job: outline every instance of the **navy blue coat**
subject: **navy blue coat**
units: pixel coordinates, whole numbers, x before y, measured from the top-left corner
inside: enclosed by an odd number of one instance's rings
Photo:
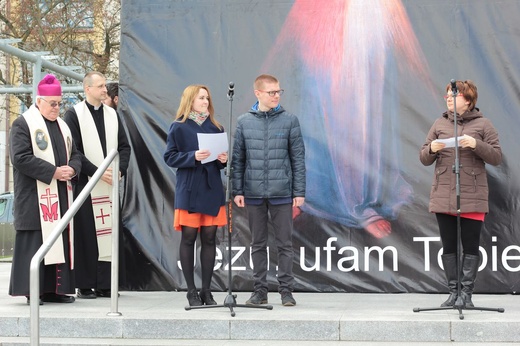
[[[217,160],[203,164],[195,159],[195,151],[199,150],[198,145],[197,133],[220,133],[225,130],[216,127],[208,118],[200,126],[192,120],[188,119],[184,123],[176,121],[170,127],[167,139],[167,145],[164,157],[166,164],[171,167],[177,168],[176,177],[176,186],[174,208],[186,210],[189,212],[197,212],[214,216],[218,215],[221,206],[225,205],[225,194],[220,172],[225,166]]]

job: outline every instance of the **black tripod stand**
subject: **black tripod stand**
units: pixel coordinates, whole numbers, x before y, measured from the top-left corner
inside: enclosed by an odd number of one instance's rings
[[[229,309],[233,318],[235,315],[234,307],[256,308],[272,310],[273,309],[272,305],[265,305],[257,306],[241,304],[236,304],[236,294],[233,294],[232,289],[232,266],[231,261],[232,255],[231,251],[232,243],[232,209],[231,188],[231,164],[229,158],[232,152],[231,141],[232,115],[233,107],[234,83],[230,82],[229,84],[227,97],[230,102],[230,111],[228,133],[228,162],[226,166],[226,196],[228,232],[227,231],[228,241],[228,255],[229,259],[228,270],[228,293],[223,304],[215,305],[191,306],[186,306],[184,310],[227,307]]]
[[[456,188],[457,230],[457,246],[456,257],[457,279],[457,297],[453,306],[446,306],[427,308],[414,308],[413,312],[440,310],[458,309],[459,313],[459,319],[464,319],[463,310],[493,311],[503,313],[505,308],[470,307],[466,305],[461,295],[461,273],[462,269],[461,260],[461,227],[460,220],[461,216],[460,203],[460,174],[459,151],[457,123],[457,115],[456,98],[458,94],[457,83],[454,79],[450,80],[453,100],[454,126],[455,152],[455,160],[453,168],[456,180]]]

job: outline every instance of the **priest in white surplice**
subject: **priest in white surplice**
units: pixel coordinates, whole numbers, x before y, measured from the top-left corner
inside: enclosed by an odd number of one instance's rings
[[[77,182],[74,183],[74,195],[78,196],[109,152],[114,148],[118,150],[120,161],[120,172],[115,173],[109,168],[95,187],[75,217],[74,221],[77,226],[75,230],[76,258],[76,285],[78,298],[92,299],[98,297],[110,297],[111,277],[111,256],[112,205],[119,207],[119,201],[111,201],[112,179],[112,174],[126,175],[131,151],[125,131],[115,110],[110,107],[103,105],[102,101],[107,98],[106,78],[100,72],[90,72],[85,75],[83,83],[86,99],[66,111],[64,119],[69,126],[79,152],[83,153],[82,162],[82,171]],[[120,283],[124,272],[120,269]],[[120,258],[124,252],[121,247]],[[120,240],[124,234],[120,231]]]
[[[16,236],[9,291],[10,296],[26,296],[29,304],[29,275],[30,261],[72,203],[72,189],[70,181],[81,169],[81,155],[76,149],[68,126],[59,116],[62,97],[61,85],[54,75],[47,75],[38,85],[36,102],[20,117],[13,122],[10,135],[10,155],[13,166],[14,182],[14,211]],[[46,256],[40,267],[40,302],[71,303],[76,299],[65,294],[74,293],[73,232],[71,223],[63,232]]]

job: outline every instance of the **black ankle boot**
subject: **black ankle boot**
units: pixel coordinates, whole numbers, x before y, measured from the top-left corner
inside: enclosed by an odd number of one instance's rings
[[[463,301],[464,307],[474,307],[474,305],[472,301],[472,295],[471,293],[467,293],[463,291],[461,293],[461,297]]]
[[[444,301],[441,305],[441,307],[445,307],[454,306],[455,303],[457,299],[457,293],[455,292],[451,293],[450,294],[446,301]]]
[[[217,302],[215,301],[211,292],[209,289],[201,289],[200,294],[200,298],[205,305],[217,305]]]
[[[192,289],[187,291],[187,298],[190,306],[202,306],[203,304],[196,289]]]

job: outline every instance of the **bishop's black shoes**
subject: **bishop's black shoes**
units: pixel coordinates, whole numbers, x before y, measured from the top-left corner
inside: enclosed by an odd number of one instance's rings
[[[27,300],[27,305],[30,305],[30,296],[26,296]],[[40,296],[39,301],[39,305],[43,305],[44,304]]]
[[[41,300],[44,302],[61,303],[73,303],[76,299],[72,296],[62,295],[54,293],[45,293],[41,296]]]

